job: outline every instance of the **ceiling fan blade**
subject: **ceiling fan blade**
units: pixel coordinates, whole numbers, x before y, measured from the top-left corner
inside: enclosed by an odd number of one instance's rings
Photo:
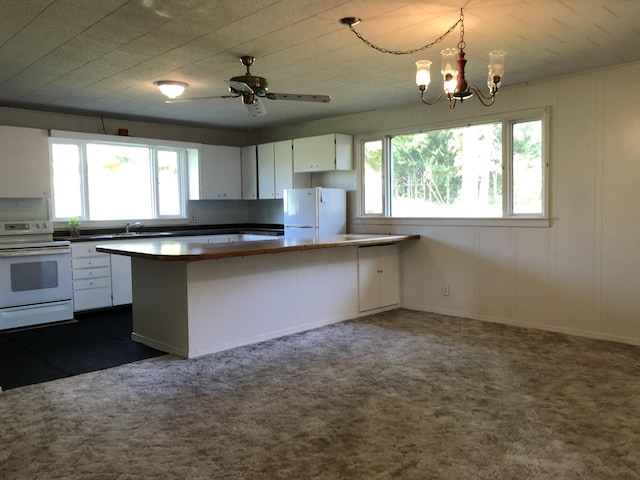
[[[165,103],[170,104],[175,103],[179,103],[196,101],[214,99],[218,99],[223,98],[221,99],[230,98],[236,98],[240,96],[241,95],[223,95],[221,96],[214,96],[198,97],[179,99],[169,100],[165,100]]]
[[[253,103],[249,103],[245,105],[250,114],[255,117],[256,116],[262,116],[267,114],[267,112],[264,106],[260,101],[260,100],[256,98]]]
[[[231,80],[227,82],[229,85],[229,90],[233,93],[241,94],[244,93],[250,94],[254,94],[253,89],[243,82]]]
[[[326,103],[330,102],[330,96],[326,95],[300,94],[277,93],[273,93],[269,92],[264,96],[272,100],[288,100],[310,102],[317,102]]]

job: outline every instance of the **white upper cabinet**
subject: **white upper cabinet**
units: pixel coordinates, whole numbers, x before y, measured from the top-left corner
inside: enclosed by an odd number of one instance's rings
[[[275,199],[275,162],[274,143],[258,144],[258,195],[260,199]]]
[[[352,136],[341,134],[327,134],[318,136],[302,138],[293,140],[293,158],[294,172],[314,172],[340,170],[353,170],[353,141]]]
[[[258,199],[258,182],[257,159],[257,149],[255,145],[242,147],[241,152],[242,174],[242,199]]]
[[[292,140],[286,140],[270,143],[262,144],[258,145],[258,188],[259,198],[264,199],[283,199],[283,190],[293,188],[294,184],[292,145]]]
[[[202,145],[198,159],[189,158],[189,200],[207,200],[242,199],[242,174],[241,151],[240,147],[210,145]]]
[[[294,187],[293,156],[292,140],[274,142],[275,178],[275,195],[277,199],[283,198],[283,189],[290,189]]]
[[[0,197],[32,197],[36,198],[49,197],[50,187],[48,134],[46,130],[5,126],[0,126]]]

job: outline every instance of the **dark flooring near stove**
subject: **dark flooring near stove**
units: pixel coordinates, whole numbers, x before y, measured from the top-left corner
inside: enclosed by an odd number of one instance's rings
[[[164,353],[131,340],[132,324],[131,307],[122,307],[79,314],[75,317],[77,321],[36,327],[11,331],[0,331],[0,386],[4,390],[112,367],[144,359],[163,355]]]

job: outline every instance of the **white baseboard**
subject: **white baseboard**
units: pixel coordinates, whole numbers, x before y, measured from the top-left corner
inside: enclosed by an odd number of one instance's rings
[[[180,356],[184,358],[188,358],[188,352],[184,351],[184,350],[168,344],[154,340],[145,336],[137,334],[134,331],[131,336],[131,340],[138,342],[158,350]]]
[[[464,312],[454,311],[443,309],[431,309],[427,310],[423,307],[413,305],[403,304],[402,308],[433,313],[477,320],[487,322],[540,330],[577,336],[599,340],[610,341],[637,346],[640,346],[640,338],[617,336],[599,332],[568,328],[544,324],[539,324],[528,322],[522,322],[504,318],[474,315]]]

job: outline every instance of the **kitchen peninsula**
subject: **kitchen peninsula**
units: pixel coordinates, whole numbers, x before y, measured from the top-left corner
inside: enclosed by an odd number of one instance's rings
[[[377,296],[382,276],[386,269],[391,292],[396,292],[396,297],[380,304],[380,309],[398,303],[398,243],[418,239],[419,235],[382,235],[346,234],[319,238],[287,239],[210,244],[166,239],[142,240],[98,246],[97,250],[111,254],[130,256],[132,263],[133,307],[133,339],[163,351],[191,358],[314,328],[363,315],[358,302],[372,286]],[[385,264],[388,268],[378,267],[378,262]]]

